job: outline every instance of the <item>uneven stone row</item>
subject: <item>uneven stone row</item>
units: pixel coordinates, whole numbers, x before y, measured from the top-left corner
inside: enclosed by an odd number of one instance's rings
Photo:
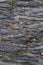
[[[22,5],[23,7],[23,8],[20,8],[12,10],[14,12],[12,13],[13,15],[10,14],[10,10],[9,12],[7,8],[10,8],[10,5],[7,6],[4,2],[2,5],[0,3],[0,9],[1,7],[0,12],[0,16],[1,14],[0,19],[0,56],[1,54],[1,52],[7,53],[3,56],[2,54],[2,60],[6,60],[10,62],[12,61],[13,62],[18,62],[22,63],[26,62],[30,64],[37,65],[35,64],[40,65],[38,64],[43,65],[43,62],[40,61],[40,59],[43,60],[43,7],[42,9],[40,8],[28,8],[30,7],[33,6],[31,7],[35,6],[33,7],[39,6],[39,2],[35,2],[31,1],[32,2],[17,2],[17,5]],[[24,9],[24,6],[28,6],[26,5],[30,6],[27,8],[25,7]],[[1,60],[1,57],[0,58]]]

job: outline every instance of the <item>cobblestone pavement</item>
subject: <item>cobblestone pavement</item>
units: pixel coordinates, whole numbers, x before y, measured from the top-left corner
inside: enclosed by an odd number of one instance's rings
[[[0,0],[0,61],[1,59],[0,65],[43,65],[43,5],[42,1],[36,0],[38,1],[33,0],[35,1],[31,0],[33,1],[25,1],[27,2],[23,1],[20,1],[16,2],[17,6],[17,7],[12,9],[12,6],[9,4],[7,4],[12,2],[12,0],[6,1],[8,0]]]

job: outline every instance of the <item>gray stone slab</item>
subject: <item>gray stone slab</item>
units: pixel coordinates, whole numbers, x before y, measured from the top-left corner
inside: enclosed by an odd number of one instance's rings
[[[32,14],[29,16],[38,17],[43,17],[43,13],[38,13],[40,14]]]
[[[0,11],[0,15],[9,16],[10,16],[10,12],[8,11]]]
[[[15,23],[15,20],[14,20],[7,18],[6,17],[5,22],[10,23]]]
[[[18,6],[25,6],[23,7],[27,6],[34,7],[38,7],[39,6],[39,2],[29,1],[31,2],[20,1],[16,3]]]
[[[13,1],[11,0],[0,0],[0,3],[11,2]]]
[[[16,16],[11,16],[10,19],[11,20],[15,22],[19,22],[19,20],[20,16],[18,15]]]
[[[31,46],[35,47],[43,45],[43,42],[38,42],[40,43],[36,42],[38,43],[31,43],[30,48]]]
[[[5,16],[1,15],[0,17],[0,21],[1,20],[8,18],[9,17]]]
[[[18,44],[25,44],[25,42],[24,38],[20,39],[21,38],[15,39],[14,37],[10,38],[12,37],[2,37],[1,40],[4,41],[10,41],[11,43]]]
[[[0,65],[19,65],[16,63],[11,63],[0,61]]]
[[[43,65],[43,62],[33,62],[35,63],[31,62],[31,64],[36,65]]]
[[[28,57],[24,56],[21,56],[23,57],[15,57],[11,60],[14,62],[18,62],[25,63],[23,62],[28,63],[33,61],[34,62],[37,62],[35,61],[39,62],[38,61],[37,59],[30,57],[26,56]]]
[[[31,9],[32,13],[34,14],[43,13],[43,7],[42,9],[40,8],[34,8],[36,9]]]
[[[1,42],[0,47],[0,51],[5,52],[12,52],[20,50],[26,50],[26,48],[22,46],[12,45],[4,43],[2,44]]]
[[[22,8],[16,8],[12,10],[15,12],[19,12],[20,13],[26,11]]]
[[[0,29],[0,34],[6,34],[4,35],[9,34],[9,31],[5,29]]]
[[[39,51],[43,49],[43,45],[42,47],[38,46],[40,47],[30,48],[30,49],[34,50]]]

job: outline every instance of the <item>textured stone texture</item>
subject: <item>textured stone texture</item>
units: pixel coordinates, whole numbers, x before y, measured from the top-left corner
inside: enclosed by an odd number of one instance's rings
[[[27,2],[22,1],[23,4],[19,4],[21,5],[21,8],[18,3],[22,3],[19,1],[18,0],[17,4],[19,7],[17,7],[12,10],[10,10],[11,7],[12,6],[7,3],[11,1],[6,2],[8,1],[4,2],[6,1],[2,2],[0,2],[0,60],[8,62],[11,62],[20,63],[20,64],[21,65],[40,65],[38,64],[43,65],[43,8],[42,1],[34,1],[36,0]],[[14,65],[14,64],[0,63],[0,64],[5,65]],[[15,65],[20,65],[18,64]],[[27,6],[28,4],[28,8]],[[37,2],[39,3],[36,3]]]

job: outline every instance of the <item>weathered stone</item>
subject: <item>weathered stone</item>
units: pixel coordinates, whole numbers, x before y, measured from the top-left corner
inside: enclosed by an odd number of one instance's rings
[[[43,13],[38,13],[40,14],[32,14],[29,16],[38,17],[43,17]]]
[[[11,6],[9,4],[3,3],[4,4],[0,3],[0,8],[11,8]]]
[[[19,15],[17,16],[13,17],[15,16],[10,17],[10,19],[15,21],[15,22],[19,21]]]
[[[0,0],[0,3],[8,2],[12,2],[12,0]]]
[[[24,56],[20,56],[22,57],[16,57],[18,58],[15,57],[11,60],[14,62],[22,62],[20,63],[28,62],[28,63],[32,61],[32,59],[35,63],[36,60],[38,63],[38,60],[34,58],[30,57],[26,56],[28,57]]]
[[[40,46],[34,48],[30,48],[33,50],[37,50],[38,51],[43,49],[43,44],[40,48]]]
[[[43,13],[43,7],[42,9],[40,8],[34,8],[36,9],[31,9],[32,13],[34,14]]]
[[[5,34],[5,35],[9,33],[9,31],[5,29],[0,29],[0,34]]]
[[[9,52],[21,50],[26,50],[26,48],[21,46],[13,45],[8,44],[4,43],[2,44],[1,42],[0,47],[0,51],[5,52]]]
[[[0,15],[9,16],[10,16],[10,12],[8,11],[0,11]]]
[[[33,2],[35,1],[26,2],[20,1],[16,3],[18,4],[16,5],[21,6],[26,6],[35,7],[39,6],[39,2]]]
[[[18,38],[15,39],[15,37],[2,37],[1,40],[4,41],[10,41],[11,43],[18,44],[25,44],[25,42],[24,38],[19,39],[21,38],[16,39]]]
[[[17,8],[12,10],[15,12],[19,12],[20,13],[25,11],[24,8]]]
[[[11,7],[11,5],[7,4],[12,2],[12,0],[5,0],[7,1],[3,0],[5,1],[1,0],[0,1],[1,1],[0,4],[0,52],[9,53],[8,55],[4,55],[3,59],[1,59],[2,57],[0,53],[0,60],[4,60],[5,62],[5,60],[11,62],[16,62],[17,63],[18,62],[19,63],[20,62],[20,65],[39,65],[43,65],[43,64],[42,60],[41,63],[38,63],[40,62],[38,61],[43,59],[43,8],[37,8],[39,7],[37,6],[41,7],[39,6],[40,4],[38,0],[38,2],[36,1],[32,1],[26,2],[28,1],[24,2],[26,1],[19,1],[16,3],[18,6],[20,6],[18,5],[23,6],[19,8],[19,7],[12,9],[14,10],[9,11]],[[17,54],[16,56],[16,54],[12,54],[13,51],[15,53],[18,52],[19,54],[21,53],[20,52],[24,51],[23,52],[23,54],[22,53],[21,54],[19,58],[19,55]],[[23,55],[24,55],[25,56],[21,56]],[[16,64],[18,65],[19,65],[19,64]],[[33,8],[30,8],[31,7]],[[18,51],[21,51],[19,52]],[[11,55],[10,54],[11,52]],[[13,55],[13,58],[12,56]],[[24,64],[21,64],[22,63]]]

